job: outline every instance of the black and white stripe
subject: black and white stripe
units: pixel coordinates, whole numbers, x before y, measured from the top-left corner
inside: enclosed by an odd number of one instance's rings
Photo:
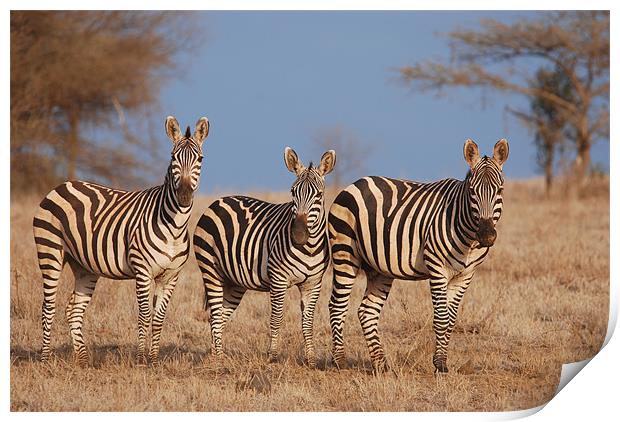
[[[285,162],[289,170],[298,176],[291,188],[292,201],[280,205],[244,196],[223,197],[211,204],[200,219],[194,235],[194,249],[203,279],[206,293],[205,304],[209,311],[212,337],[212,354],[222,356],[222,331],[247,290],[269,291],[271,310],[270,324],[271,336],[269,358],[276,361],[278,352],[278,333],[283,317],[284,298],[288,288],[295,285],[299,288],[301,296],[302,318],[302,331],[304,336],[306,359],[309,365],[315,366],[316,359],[313,341],[313,319],[315,307],[320,291],[322,277],[329,263],[328,245],[323,195],[325,187],[324,176],[332,170],[335,163],[335,152],[330,150],[324,154],[318,167],[305,167],[291,148],[285,148]]]
[[[42,361],[48,360],[50,355],[50,332],[56,308],[56,296],[60,276],[65,263],[69,264],[75,276],[75,288],[66,309],[75,355],[80,364],[88,363],[88,354],[82,335],[83,316],[100,277],[116,279],[135,279],[139,311],[138,332],[138,360],[146,360],[146,338],[148,326],[152,323],[152,335],[149,358],[157,364],[161,331],[167,307],[177,281],[179,271],[189,256],[189,237],[187,227],[193,204],[193,195],[198,186],[202,159],[202,142],[208,135],[209,123],[206,117],[199,119],[192,137],[189,126],[183,137],[175,117],[167,117],[165,130],[173,143],[172,156],[163,185],[140,191],[124,191],[82,181],[65,182],[53,190],[42,200],[33,221],[38,260],[43,277],[44,297],[42,309],[43,342]],[[149,300],[152,289],[154,293],[152,308]]]
[[[358,314],[375,371],[388,369],[384,352],[377,330],[378,320],[394,279],[413,280],[429,280],[434,313],[433,326],[436,338],[433,362],[437,372],[447,372],[447,349],[461,300],[474,274],[475,268],[482,263],[496,237],[495,225],[501,216],[503,185],[502,166],[508,156],[508,142],[503,139],[496,143],[493,157],[480,157],[477,145],[468,139],[464,147],[465,159],[471,168],[464,181],[446,179],[431,183],[420,183],[383,177],[364,177],[346,188],[337,196],[330,210],[328,220],[334,276],[332,293],[329,305],[334,361],[340,367],[344,361],[343,328],[351,291],[357,274],[366,273],[367,287]]]

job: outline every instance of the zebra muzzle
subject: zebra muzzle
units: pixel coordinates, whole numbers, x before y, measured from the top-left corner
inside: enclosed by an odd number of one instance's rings
[[[193,192],[189,184],[181,184],[177,189],[176,193],[177,199],[180,205],[184,207],[190,206],[192,202]]]
[[[476,235],[478,241],[482,247],[492,247],[497,237],[497,233],[494,227],[493,220],[491,219],[481,219],[479,224],[479,228]]]
[[[291,229],[291,235],[292,241],[295,246],[301,246],[305,245],[309,238],[310,234],[307,225],[307,215],[303,214],[300,214],[295,217]]]

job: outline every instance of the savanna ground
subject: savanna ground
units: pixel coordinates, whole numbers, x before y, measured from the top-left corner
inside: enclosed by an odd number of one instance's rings
[[[84,332],[93,363],[89,368],[75,367],[64,309],[74,282],[70,271],[66,269],[57,302],[57,312],[52,334],[53,359],[45,365],[38,361],[41,342],[40,309],[43,291],[31,230],[32,218],[40,198],[25,198],[11,201],[11,411],[100,411],[117,410],[218,411],[427,411],[518,410],[540,405],[551,399],[559,380],[561,364],[593,357],[600,348],[606,333],[609,299],[609,183],[606,179],[580,199],[544,198],[540,181],[508,182],[505,191],[505,211],[498,227],[498,239],[485,263],[480,267],[464,299],[448,353],[449,374],[436,378],[431,361],[434,341],[429,290],[426,282],[395,282],[380,321],[380,330],[393,373],[374,376],[356,313],[366,281],[356,284],[345,330],[348,367],[338,371],[330,362],[330,338],[327,306],[331,284],[331,271],[326,274],[315,320],[315,337],[319,359],[318,369],[304,367],[298,290],[288,292],[279,363],[267,364],[269,302],[266,294],[248,292],[224,334],[225,359],[219,371],[210,353],[210,337],[199,271],[193,258],[188,262],[172,299],[162,337],[162,365],[154,368],[136,365],[137,307],[133,282],[101,279],[85,318]],[[190,227],[192,232],[199,214],[213,198],[198,198]],[[256,195],[272,201],[286,201],[285,194]]]

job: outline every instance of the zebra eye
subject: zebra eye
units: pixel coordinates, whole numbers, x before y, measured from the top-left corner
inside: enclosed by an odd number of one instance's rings
[[[199,156],[197,161],[200,163],[203,161],[203,156]]]

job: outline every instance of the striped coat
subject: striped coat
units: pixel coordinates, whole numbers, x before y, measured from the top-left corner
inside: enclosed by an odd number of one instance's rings
[[[167,307],[177,281],[178,273],[189,256],[189,237],[187,227],[193,204],[192,197],[198,186],[202,159],[202,143],[208,134],[209,124],[206,118],[199,119],[193,137],[188,127],[185,136],[181,135],[177,120],[169,116],[166,121],[166,131],[173,143],[172,158],[163,184],[143,191],[130,192],[81,181],[66,182],[51,191],[42,201],[32,221],[39,265],[43,276],[43,289],[44,297],[42,311],[43,338],[42,361],[48,360],[50,355],[50,332],[55,312],[56,296],[60,275],[67,262],[75,275],[75,288],[66,309],[75,355],[80,364],[87,364],[88,356],[82,333],[83,316],[100,277],[115,279],[135,279],[139,309],[138,358],[143,362],[147,356],[145,342],[148,325],[152,323],[152,342],[149,355],[153,363],[157,363],[161,330]],[[154,295],[152,308],[149,300],[152,290]]]
[[[269,291],[271,307],[270,327],[271,331],[270,360],[276,360],[278,355],[278,335],[283,316],[284,297],[288,288],[295,285],[300,289],[302,312],[302,330],[304,338],[306,359],[311,366],[316,363],[313,339],[314,310],[320,291],[322,277],[329,263],[327,232],[323,202],[324,176],[331,171],[335,163],[335,154],[332,150],[324,154],[319,166],[304,167],[292,149],[286,148],[285,161],[289,170],[296,174],[297,178],[292,187],[292,202],[276,204],[249,197],[237,196],[221,198],[209,206],[200,219],[194,237],[194,249],[204,282],[206,297],[206,305],[209,310],[212,339],[212,351],[217,357],[222,355],[222,330],[247,290]]]
[[[496,144],[493,158],[479,156],[477,145],[469,139],[464,146],[465,158],[471,169],[464,181],[446,179],[431,183],[423,183],[379,177],[365,177],[348,186],[336,198],[329,212],[329,232],[334,273],[334,280],[329,307],[334,361],[340,367],[344,362],[343,328],[352,287],[358,274],[366,274],[367,286],[358,314],[375,371],[387,370],[387,363],[378,332],[378,320],[394,279],[413,280],[429,280],[434,313],[433,325],[436,341],[433,362],[437,372],[447,372],[447,348],[455,322],[460,302],[474,274],[476,267],[483,262],[496,238],[495,226],[501,215],[503,186],[502,166],[508,156],[508,143],[502,139]]]

